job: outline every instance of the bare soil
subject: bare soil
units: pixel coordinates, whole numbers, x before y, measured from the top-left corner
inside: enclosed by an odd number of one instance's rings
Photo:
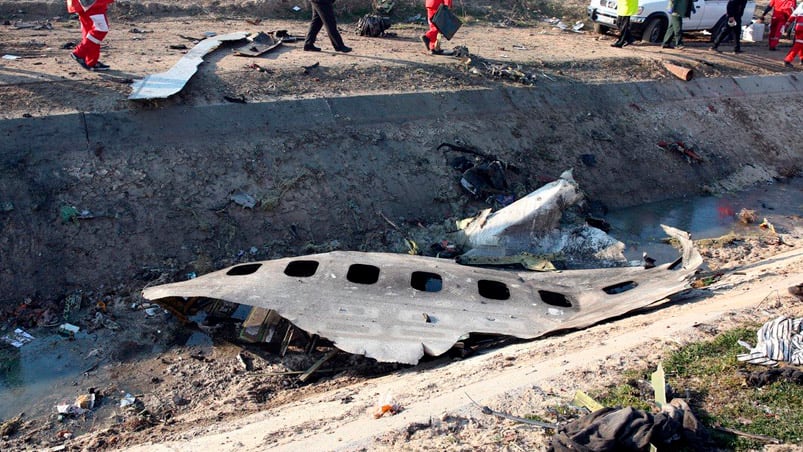
[[[469,359],[442,357],[411,368],[376,363],[359,357],[339,354],[308,382],[299,382],[298,375],[329,351],[324,345],[305,354],[301,343],[292,346],[288,355],[218,339],[213,342],[199,331],[187,345],[188,330],[162,311],[149,315],[139,293],[145,280],[150,284],[169,281],[187,262],[171,262],[169,272],[158,268],[143,270],[136,283],[89,289],[79,294],[84,306],[70,319],[90,333],[71,342],[53,335],[64,314],[62,293],[46,301],[26,299],[2,305],[4,331],[16,324],[49,341],[56,362],[73,355],[75,372],[23,404],[25,414],[18,430],[0,439],[1,450],[37,450],[65,445],[67,450],[185,450],[330,449],[405,450],[538,450],[546,447],[548,436],[542,431],[484,415],[467,397],[510,414],[548,416],[548,407],[566,404],[576,390],[610,385],[626,367],[657,364],[668,349],[743,322],[760,323],[780,314],[803,316],[803,305],[785,289],[803,281],[803,237],[798,216],[775,235],[756,229],[753,236],[721,244],[701,244],[710,268],[726,275],[715,285],[692,293],[668,307],[543,340],[490,348]],[[341,29],[352,54],[333,53],[322,31],[322,53],[302,52],[300,43],[286,45],[256,60],[231,55],[231,44],[209,55],[183,92],[167,100],[142,104],[127,101],[131,81],[170,68],[194,42],[207,32],[288,30],[293,35],[304,36],[308,12],[305,5],[296,20],[291,3],[281,2],[227,8],[182,0],[171,6],[116,4],[110,8],[111,32],[104,42],[102,60],[114,69],[104,74],[85,72],[69,58],[69,46],[81,37],[76,19],[35,12],[34,3],[0,2],[0,54],[22,57],[0,62],[0,119],[178,106],[383,93],[451,90],[507,84],[564,82],[599,83],[670,78],[661,63],[667,60],[693,68],[697,78],[782,73],[785,41],[780,52],[770,52],[764,43],[746,44],[742,55],[708,52],[708,36],[691,35],[683,52],[642,43],[622,49],[609,47],[614,38],[585,32],[562,31],[548,21],[556,13],[569,24],[583,17],[585,4],[571,2],[560,9],[545,4],[542,15],[523,15],[514,8],[463,12],[466,25],[446,47],[467,46],[471,59],[429,55],[420,40],[424,22],[406,20],[417,8],[403,3],[396,23],[382,39],[354,35],[355,2],[338,2]],[[59,419],[53,408],[93,389],[98,394],[97,406],[85,415]],[[388,397],[400,406],[401,412],[375,419],[372,411]],[[231,261],[193,262],[192,269],[218,269]],[[392,247],[376,239],[349,237],[349,242],[367,241],[377,251]],[[338,244],[329,242],[312,250],[287,247],[286,252],[323,251]],[[137,397],[133,408],[118,405],[127,392]],[[518,69],[525,77],[498,74],[504,69]],[[238,356],[254,361],[247,371]]]

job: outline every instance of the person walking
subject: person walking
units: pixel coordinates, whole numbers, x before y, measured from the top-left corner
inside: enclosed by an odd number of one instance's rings
[[[796,55],[800,60],[802,66],[803,64],[803,3],[802,3],[795,8],[786,25],[789,26],[794,26],[794,40],[792,48],[785,57],[784,64],[787,67],[793,67],[792,63]]]
[[[714,43],[710,49],[719,52],[719,44],[729,35],[734,43],[734,53],[741,53],[740,37],[742,32],[741,23],[741,19],[747,4],[747,0],[728,0],[726,8],[727,25],[723,27],[715,38]]]
[[[421,38],[426,47],[427,51],[434,54],[440,53],[439,40],[438,41],[439,32],[437,28],[432,21],[432,20],[438,9],[442,4],[448,8],[452,8],[452,0],[425,0],[425,7],[426,7],[429,29]]]
[[[682,37],[682,24],[683,18],[690,18],[691,14],[695,12],[693,4],[693,0],[669,0],[668,8],[669,20],[669,24],[663,40],[662,48],[669,48],[684,49]]]
[[[108,71],[111,67],[99,61],[101,44],[109,31],[109,27],[106,13],[109,6],[114,0],[67,0],[67,8],[68,12],[77,14],[81,25],[82,39],[70,54],[72,58],[85,69],[92,71]]]
[[[620,32],[619,39],[610,46],[617,47],[621,48],[625,46],[633,44],[634,40],[630,30],[631,26],[631,16],[637,13],[638,7],[638,0],[619,0],[617,10],[619,34]]]
[[[796,6],[796,0],[770,0],[761,16],[762,23],[768,12],[772,9],[772,14],[768,39],[769,45],[769,50],[774,51],[779,43],[782,33],[782,28],[789,20]]]
[[[335,51],[345,53],[349,53],[352,49],[344,44],[344,42],[338,30],[333,6],[334,0],[310,0],[312,11],[312,17],[306,37],[303,49],[305,51],[319,52],[322,49],[314,45],[318,34],[322,27],[325,27],[328,36]]]

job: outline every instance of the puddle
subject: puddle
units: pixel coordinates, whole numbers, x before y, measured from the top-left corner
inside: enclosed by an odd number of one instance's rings
[[[690,232],[693,239],[714,238],[733,232],[739,234],[756,234],[757,224],[744,225],[735,217],[743,208],[755,211],[759,222],[766,217],[779,231],[790,230],[800,226],[800,220],[789,216],[803,215],[803,178],[797,178],[786,182],[758,186],[746,191],[716,197],[712,196],[667,200],[609,212],[605,219],[613,226],[609,234],[626,244],[625,255],[629,260],[640,261],[644,252],[655,259],[658,264],[674,261],[679,254],[670,245],[660,242],[666,237],[659,225],[666,224]]]
[[[86,371],[96,363],[90,355],[92,347],[87,348],[86,344],[93,342],[90,336],[80,331],[72,341],[56,334],[45,336],[37,336],[29,343],[19,348],[19,361],[0,377],[0,418],[7,419],[23,412],[30,413],[48,409],[54,410],[43,400],[61,402],[62,397],[67,397],[66,401],[73,402],[75,390],[72,379]],[[70,389],[65,393],[65,386]]]

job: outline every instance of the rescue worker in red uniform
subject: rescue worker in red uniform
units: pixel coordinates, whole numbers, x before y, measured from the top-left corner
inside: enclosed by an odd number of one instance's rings
[[[82,40],[71,53],[71,57],[87,70],[94,71],[108,71],[109,66],[99,61],[101,43],[109,31],[108,21],[106,14],[108,7],[114,0],[67,0],[67,12],[78,14],[82,32]]]
[[[429,29],[421,38],[429,52],[434,53],[439,53],[440,51],[438,40],[438,28],[432,23],[432,19],[440,6],[442,4],[449,8],[452,8],[452,0],[425,0],[425,5],[427,12],[427,17],[429,25]]]
[[[794,42],[791,50],[786,56],[784,60],[784,65],[787,67],[793,67],[792,63],[796,55],[800,60],[803,66],[803,3],[801,3],[793,12],[786,26],[794,26]]]
[[[768,40],[769,42],[769,50],[775,51],[781,37],[783,24],[786,24],[796,6],[796,0],[770,0],[768,4],[765,8],[761,17],[762,22],[769,11],[772,10],[772,14]]]

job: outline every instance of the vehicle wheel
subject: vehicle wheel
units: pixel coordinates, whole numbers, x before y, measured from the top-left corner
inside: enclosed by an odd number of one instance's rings
[[[598,34],[603,35],[607,34],[609,29],[609,28],[603,25],[598,23],[594,23],[593,26],[593,31]]]
[[[727,18],[723,16],[711,30],[711,34],[710,41],[713,42],[719,34],[726,30],[727,26]],[[733,41],[729,32],[722,39],[721,43],[727,43]]]
[[[662,43],[666,30],[667,24],[664,19],[656,17],[651,19],[647,24],[642,35],[642,41],[653,43]]]

